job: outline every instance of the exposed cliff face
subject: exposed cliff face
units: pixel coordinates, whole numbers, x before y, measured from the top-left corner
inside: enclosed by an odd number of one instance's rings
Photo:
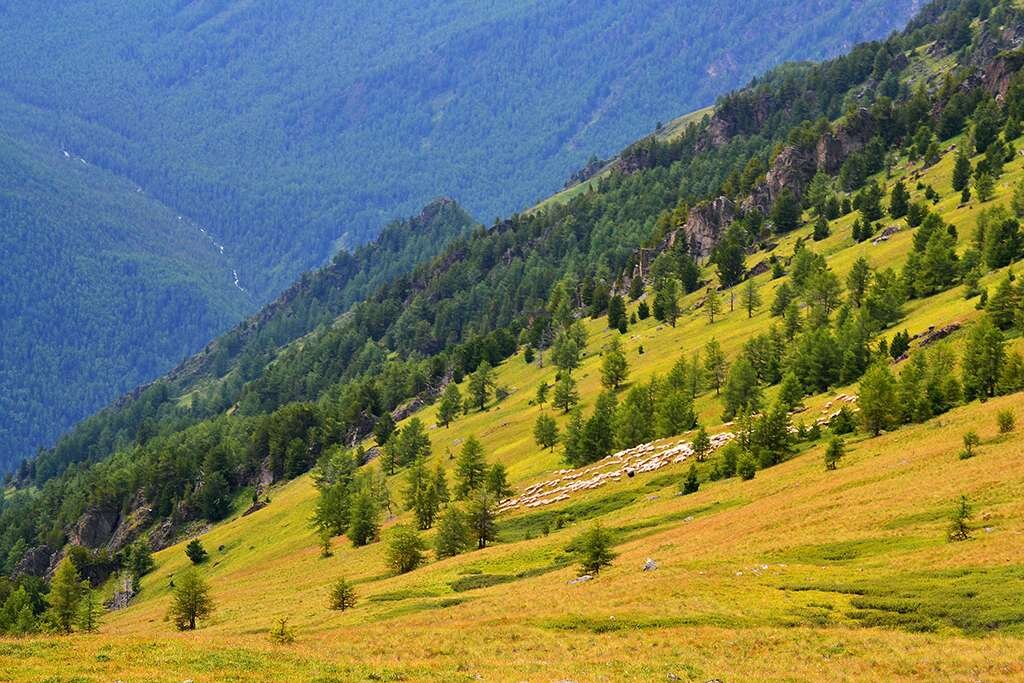
[[[103,546],[111,539],[119,521],[119,510],[90,508],[79,519],[69,534],[69,542],[73,545],[77,545],[89,548],[98,548]]]
[[[691,252],[694,256],[707,257],[718,243],[723,232],[736,217],[736,206],[732,200],[723,196],[712,201],[700,204],[691,209],[686,223],[672,235],[668,246],[672,246],[677,240],[682,239],[686,240]]]

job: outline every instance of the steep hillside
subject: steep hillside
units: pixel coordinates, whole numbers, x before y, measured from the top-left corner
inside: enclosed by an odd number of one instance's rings
[[[554,188],[591,154],[606,155],[673,114],[701,105],[781,60],[825,57],[858,40],[882,36],[906,21],[915,0],[740,2],[719,3],[712,13],[702,2],[660,2],[631,6],[551,0],[472,4],[445,1],[398,8],[371,2],[339,3],[293,2],[277,7],[242,1],[179,3],[80,0],[31,6],[4,2],[0,18],[0,132],[49,156],[66,152],[112,174],[210,232],[225,249],[218,274],[236,272],[247,293],[217,292],[197,299],[169,290],[169,310],[211,309],[211,321],[195,325],[175,344],[149,345],[135,358],[119,342],[135,335],[160,340],[174,328],[148,314],[98,315],[131,290],[114,272],[93,291],[77,291],[88,324],[57,314],[39,322],[62,337],[107,336],[109,346],[88,345],[93,378],[80,377],[73,367],[60,378],[68,389],[62,401],[48,395],[55,382],[50,360],[2,366],[12,378],[5,392],[13,410],[0,411],[0,426],[16,458],[25,456],[136,382],[153,379],[232,322],[272,299],[306,269],[319,267],[338,251],[365,244],[388,220],[414,212],[440,193],[458,198],[475,215],[488,217],[518,209]],[[153,220],[106,226],[103,221],[70,222],[70,216],[102,215],[110,198],[79,192],[77,211],[64,213],[47,199],[66,187],[53,178],[25,209],[81,236],[88,243],[102,243],[125,230],[146,231],[145,242],[158,242],[164,233]],[[38,273],[38,278],[14,280],[13,298],[62,299],[63,261],[31,257],[20,250],[5,253],[17,271]],[[5,332],[19,350],[37,343],[33,319],[17,317]],[[19,216],[17,229],[39,239],[36,223]],[[17,405],[39,406],[29,419]],[[161,255],[144,251],[134,262]],[[222,297],[237,298],[225,311]],[[192,293],[209,289],[196,280]]]
[[[40,446],[53,443],[60,434],[119,395],[166,371],[173,363],[194,354],[213,335],[223,332],[252,305],[252,298],[233,281],[232,268],[213,236],[117,177],[61,150],[40,148],[0,134],[0,317],[3,321],[0,368],[0,470],[7,471]]]
[[[935,680],[1020,677],[1022,564],[1019,457],[1024,381],[1024,290],[1013,266],[1024,256],[1023,74],[1024,12],[1011,2],[992,5],[931,4],[906,32],[824,64],[784,67],[720,101],[711,115],[676,135],[646,138],[623,150],[600,177],[572,196],[473,232],[320,328],[273,350],[241,387],[227,375],[202,369],[180,387],[170,381],[105,413],[24,468],[0,511],[0,549],[13,579],[1,584],[0,629],[25,635],[61,617],[54,604],[74,570],[128,606],[106,615],[97,635],[4,640],[3,663],[20,678],[42,677],[66,670],[88,677],[351,679],[803,679]],[[195,577],[208,584],[216,607],[192,634],[177,635],[167,609]],[[354,583],[355,606],[334,612],[327,603],[339,577]],[[581,568],[587,550],[601,551],[603,533],[611,565]],[[184,551],[196,539],[210,556],[192,566]],[[224,390],[224,411],[204,399]],[[51,592],[35,575],[53,575]]]

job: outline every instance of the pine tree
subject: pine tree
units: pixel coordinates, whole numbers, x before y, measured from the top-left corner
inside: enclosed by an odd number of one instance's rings
[[[437,425],[447,427],[457,416],[462,406],[463,400],[461,393],[457,385],[454,381],[450,381],[445,387],[438,405],[437,418]]]
[[[76,616],[75,624],[79,631],[90,633],[97,630],[103,610],[101,605],[97,599],[93,590],[89,587],[88,582],[83,582],[83,590],[80,602]]]
[[[697,462],[703,462],[707,457],[710,452],[711,445],[710,439],[703,425],[701,425],[692,443],[693,454]]]
[[[968,400],[979,398],[984,399],[995,395],[1005,359],[1005,355],[1003,335],[988,316],[984,317],[973,325],[968,334],[963,354],[962,365],[964,397]]]
[[[805,393],[804,389],[800,381],[792,370],[787,370],[781,381],[778,398],[790,411],[800,406]]]
[[[618,295],[614,295],[609,300],[608,311],[607,315],[608,325],[610,329],[619,329],[626,324],[627,320],[625,302],[622,296]]]
[[[546,380],[543,380],[538,384],[535,396],[535,401],[537,405],[543,406],[547,400],[548,394],[550,387]]]
[[[496,538],[497,531],[495,521],[495,512],[491,495],[481,486],[474,494],[470,500],[466,510],[467,525],[470,530],[472,537],[476,540],[478,549],[483,549]]]
[[[487,469],[484,486],[489,493],[498,501],[511,497],[514,493],[514,491],[508,482],[507,471],[504,465],[500,463],[494,463]]]
[[[709,287],[706,294],[704,304],[706,313],[710,324],[714,323],[715,316],[721,312],[722,305],[719,293],[717,289],[713,287]]]
[[[640,320],[646,320],[650,315],[650,309],[646,301],[641,301],[638,305],[637,311],[637,315]]]
[[[840,460],[843,456],[845,452],[845,443],[840,437],[836,436],[830,442],[825,452],[824,456],[825,466],[827,470],[835,470]]]
[[[656,435],[660,438],[673,436],[691,429],[696,423],[696,416],[690,396],[682,388],[673,388],[663,393],[655,403],[655,421],[657,429]]]
[[[894,185],[890,195],[889,215],[894,219],[900,218],[906,215],[908,209],[910,196],[902,179],[899,179]]]
[[[407,573],[414,570],[424,562],[426,545],[420,534],[410,525],[396,525],[389,531],[386,554],[386,560],[389,566],[398,574]]]
[[[823,215],[819,215],[815,220],[813,228],[812,237],[813,241],[821,241],[827,238],[830,233],[828,219]]]
[[[191,568],[176,579],[172,595],[172,601],[168,615],[172,620],[178,630],[195,630],[197,621],[207,618],[215,608],[214,602],[209,594],[209,585]]]
[[[65,556],[58,565],[54,573],[47,599],[49,607],[47,614],[50,620],[57,629],[65,633],[70,633],[84,592],[84,587],[74,563],[69,556]]]
[[[984,202],[991,200],[994,194],[995,186],[993,177],[988,172],[983,172],[976,177],[974,185],[979,201]]]
[[[720,394],[720,390],[725,378],[728,365],[720,344],[714,337],[705,345],[705,355],[704,368],[706,375],[709,379],[711,384],[715,388],[716,396]]]
[[[629,375],[628,363],[622,350],[622,346],[617,337],[613,337],[611,341],[605,349],[601,367],[601,381],[606,388],[617,390]]]
[[[770,217],[773,225],[776,232],[781,233],[789,232],[799,227],[801,216],[800,204],[793,192],[788,188],[784,188],[772,208]]]
[[[465,516],[457,506],[451,505],[446,508],[438,523],[435,539],[435,554],[438,559],[455,556],[467,550],[468,542],[468,530],[466,524]]]
[[[1011,201],[1011,208],[1014,214],[1018,218],[1024,218],[1024,179],[1021,179],[1015,184]]]
[[[883,429],[887,429],[894,423],[897,404],[896,400],[895,381],[887,365],[876,362],[865,374],[860,383],[859,402],[860,414],[866,429],[875,436],[879,435]]]
[[[951,522],[947,532],[947,539],[951,542],[965,541],[970,539],[971,535],[970,521],[973,515],[970,505],[966,496],[961,495],[953,511],[951,518]]]
[[[691,465],[681,487],[681,495],[688,495],[697,492],[699,488],[699,479],[697,469],[695,463],[691,463]]]
[[[395,429],[396,425],[394,420],[390,413],[385,411],[374,425],[373,430],[374,435],[377,445],[383,447],[388,441]]]
[[[760,408],[761,392],[755,369],[746,356],[740,356],[733,365],[729,372],[729,376],[724,388],[723,395],[725,407],[723,415],[724,422],[731,420],[741,412],[752,413]]]
[[[576,386],[576,382],[568,373],[564,373],[555,385],[552,401],[553,406],[562,409],[566,414],[579,402],[579,396]]]
[[[675,278],[667,277],[657,284],[655,290],[655,299],[654,306],[656,313],[656,317],[660,320],[667,322],[673,327],[675,327],[679,316],[678,288],[678,284]]]
[[[483,411],[490,397],[490,393],[494,386],[494,382],[492,368],[489,362],[482,360],[475,371],[469,376],[467,387],[469,404],[475,407],[480,411]]]
[[[201,542],[198,538],[193,538],[187,545],[185,551],[186,554],[193,564],[200,564],[204,562],[208,559],[208,554]]]
[[[580,564],[581,573],[595,575],[603,568],[611,565],[616,556],[612,549],[612,540],[610,534],[598,523],[577,537],[572,544]]]
[[[859,308],[862,305],[869,286],[872,274],[869,262],[864,256],[860,256],[856,260],[847,275],[846,284],[850,303]]]
[[[354,547],[364,546],[376,539],[378,535],[380,510],[368,486],[363,486],[352,498],[347,534]]]
[[[747,280],[743,288],[742,297],[743,306],[748,311],[748,318],[752,318],[753,314],[759,309],[762,304],[762,300],[759,293],[759,288],[752,278]]]
[[[545,413],[541,413],[537,418],[534,427],[534,437],[536,444],[542,448],[551,449],[558,442],[558,428],[554,419]]]
[[[584,464],[587,460],[584,430],[585,426],[581,409],[577,407],[572,411],[562,439],[564,447],[564,459],[567,464],[574,467]]]
[[[482,446],[475,436],[471,435],[465,441],[456,462],[456,494],[459,499],[464,499],[473,491],[483,485],[486,472],[485,454]]]
[[[961,145],[955,160],[952,178],[952,187],[954,191],[962,191],[968,186],[972,170],[970,161],[965,152],[964,145]]]

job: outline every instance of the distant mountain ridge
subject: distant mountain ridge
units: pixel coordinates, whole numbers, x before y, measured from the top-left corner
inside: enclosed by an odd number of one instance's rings
[[[455,197],[478,218],[507,214],[552,191],[593,154],[606,156],[673,115],[702,105],[782,60],[824,57],[902,26],[918,3],[914,0],[739,2],[676,2],[630,3],[523,0],[502,4],[438,2],[401,7],[361,0],[332,7],[306,0],[279,5],[221,0],[200,3],[118,2],[111,0],[74,0],[66,3],[0,4],[0,132],[48,156],[69,152],[109,180],[105,190],[79,194],[83,215],[91,215],[128,182],[163,212],[202,227],[225,249],[207,276],[219,280],[213,290],[200,284],[197,299],[168,289],[165,310],[212,310],[173,344],[158,341],[178,328],[176,317],[158,323],[145,299],[113,316],[107,301],[146,286],[138,275],[123,282],[112,276],[98,289],[62,287],[61,262],[6,253],[5,267],[39,274],[30,284],[21,279],[8,287],[36,288],[45,299],[72,299],[90,323],[38,326],[31,335],[23,329],[24,308],[6,309],[7,333],[19,348],[57,349],[69,335],[85,341],[84,365],[71,353],[59,373],[23,360],[4,360],[0,431],[8,437],[2,460],[23,457],[131,386],[151,380],[285,288],[303,271],[323,265],[340,249],[356,249],[395,216],[412,215],[439,193]],[[158,220],[116,220],[107,235],[134,231],[142,245],[155,245],[167,232]],[[32,201],[31,213],[61,222],[77,212],[60,210],[47,199],[63,186],[54,178]],[[75,230],[88,243],[104,243],[103,221],[83,221]],[[126,250],[131,269],[160,257],[160,246]],[[171,271],[190,272],[192,256],[180,252]],[[119,343],[138,332],[132,345]]]

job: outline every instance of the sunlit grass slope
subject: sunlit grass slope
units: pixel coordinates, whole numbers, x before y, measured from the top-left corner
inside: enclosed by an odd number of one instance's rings
[[[668,680],[672,674],[682,680],[1007,680],[1024,677],[1024,441],[1020,432],[997,435],[995,414],[1011,408],[1024,423],[1024,394],[963,406],[925,424],[909,426],[874,439],[854,437],[837,472],[824,471],[822,445],[804,446],[791,459],[746,481],[705,482],[696,495],[676,495],[687,464],[675,465],[576,496],[563,504],[500,517],[498,545],[427,565],[401,577],[389,573],[381,543],[354,550],[344,538],[334,539],[334,557],[322,559],[309,520],[317,494],[309,475],[271,490],[271,505],[248,516],[237,516],[201,535],[212,558],[199,569],[209,581],[219,609],[197,632],[178,634],[166,618],[171,579],[188,565],[182,543],[162,551],[131,608],[107,615],[98,635],[0,641],[0,680],[375,680]],[[562,467],[559,448],[544,452],[532,442],[532,423],[543,408],[532,403],[537,383],[554,379],[554,369],[516,356],[497,369],[497,381],[511,392],[502,403],[457,419],[449,428],[434,427],[434,406],[418,414],[429,425],[434,459],[448,463],[468,435],[479,437],[491,461],[503,462],[519,490]],[[676,360],[717,338],[731,359],[750,336],[766,329],[772,320],[767,310],[778,281],[757,277],[766,305],[750,319],[739,304],[710,325],[691,293],[683,303],[687,312],[673,328],[650,319],[631,326],[623,339],[634,383],[668,371]],[[831,237],[815,245],[841,278],[861,253],[877,268],[900,267],[911,247],[912,232],[906,228],[879,245],[852,243],[849,216],[833,222]],[[565,546],[595,520],[615,533],[619,558],[594,581],[569,585],[576,572]],[[980,315],[959,286],[929,299],[911,301],[898,328],[915,332]],[[943,193],[936,209],[958,227],[961,250],[967,247],[981,204],[962,206],[949,189],[952,153],[919,178]],[[600,349],[613,335],[602,320],[586,321],[590,337],[586,360],[576,374],[587,410],[599,390]],[[967,495],[977,513],[973,540],[947,544],[944,531],[958,496]],[[330,583],[342,575],[355,583],[359,604],[343,614],[326,609]],[[714,428],[721,423],[721,403],[709,391],[697,403],[702,423]],[[1020,158],[1008,166],[992,206],[1008,201],[1010,187],[1024,175]],[[282,617],[297,631],[295,644],[272,645],[267,632]],[[962,433],[974,429],[983,437],[977,458],[959,460]],[[782,238],[774,253],[788,255],[806,227]],[[807,421],[819,414],[830,395],[808,398]],[[400,474],[391,480],[393,497],[400,500]],[[659,563],[656,571],[641,571],[646,557]],[[982,281],[989,287],[1005,274],[996,271]],[[751,255],[750,266],[767,257]]]

